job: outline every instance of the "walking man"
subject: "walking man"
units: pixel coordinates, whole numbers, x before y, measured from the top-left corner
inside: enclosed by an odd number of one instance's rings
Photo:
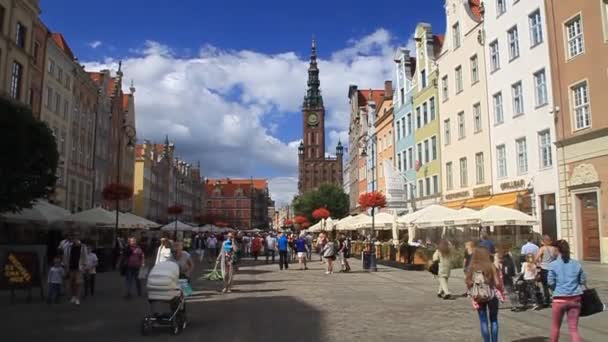
[[[275,258],[276,240],[270,233],[266,238],[266,264],[268,264],[269,260],[269,256],[272,255],[272,263],[276,262],[275,261]]]
[[[283,269],[287,270],[289,266],[288,267],[289,262],[288,255],[289,242],[287,237],[282,233],[284,232],[280,232],[279,235],[277,242],[279,253],[279,262],[280,270],[284,270]]]

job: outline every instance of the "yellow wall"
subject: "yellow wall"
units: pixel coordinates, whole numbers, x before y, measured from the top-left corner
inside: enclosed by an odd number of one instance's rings
[[[133,209],[135,214],[144,218],[145,214],[145,209],[144,186],[144,168],[145,162],[142,160],[136,160],[134,168],[133,195]]]

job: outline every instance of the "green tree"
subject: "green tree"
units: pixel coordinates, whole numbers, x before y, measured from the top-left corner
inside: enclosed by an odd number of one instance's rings
[[[24,208],[31,208],[35,199],[44,198],[53,192],[56,181],[56,171],[59,157],[55,138],[52,132],[46,124],[34,118],[30,108],[14,102],[0,96],[0,212],[16,212]]]
[[[313,219],[312,212],[316,209],[324,207],[330,212],[332,218],[336,218],[340,219],[347,215],[349,211],[349,197],[340,186],[332,184],[323,184],[318,189],[307,192],[295,198],[293,204],[294,210],[296,214],[306,216],[311,224],[316,222],[319,220]]]

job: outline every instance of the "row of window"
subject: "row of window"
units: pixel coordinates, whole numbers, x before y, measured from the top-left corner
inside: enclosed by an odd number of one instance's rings
[[[533,74],[533,83],[535,98],[535,106],[538,107],[548,104],[547,81],[545,69],[541,69]],[[523,94],[524,94],[522,81],[519,81],[511,85],[512,108],[513,116],[523,115],[525,111]],[[501,90],[493,95],[493,101],[494,123],[496,125],[502,124],[504,120],[503,95]]]
[[[61,116],[62,114],[64,120],[68,120],[69,112],[70,105],[68,100],[66,99],[62,101],[61,95],[59,92],[55,92],[51,86],[47,86],[47,94],[45,104],[44,104],[47,109],[54,112],[56,114]]]
[[[540,169],[548,168],[552,166],[552,147],[551,138],[549,130],[538,132],[539,164]],[[525,137],[515,139],[516,160],[517,168],[517,174],[522,175],[528,173],[528,156],[527,141]],[[508,177],[507,160],[507,153],[505,143],[500,145],[496,146],[497,178],[503,178]]]
[[[482,131],[482,118],[481,107],[480,103],[473,104],[474,133],[478,133]],[[460,140],[466,138],[466,126],[465,122],[466,120],[465,113],[466,112],[462,111],[457,114],[458,138]],[[444,119],[444,145],[451,145],[451,119]]]
[[[416,145],[417,156],[417,160],[419,163],[421,165],[438,159],[437,138],[436,136],[432,136]],[[405,171],[417,168],[414,162],[414,147],[411,147],[406,150],[397,153],[397,169],[400,171]]]
[[[480,185],[485,183],[485,160],[483,152],[475,153],[476,185]],[[466,157],[464,157],[459,159],[459,175],[460,187],[464,188],[468,187],[468,162]],[[447,190],[454,190],[453,171],[453,162],[447,162],[445,167],[446,177],[446,186]]]
[[[22,22],[17,21],[15,29],[15,44],[19,47],[24,49],[27,45],[27,33],[28,29]],[[0,5],[0,33],[3,33],[4,29],[4,24],[6,16],[6,8]]]
[[[543,42],[542,20],[541,17],[540,10],[536,10],[528,16],[529,27],[530,43],[531,48],[540,44]],[[519,57],[519,35],[517,26],[514,26],[507,31],[507,36],[509,51],[509,61],[513,60]],[[498,38],[489,43],[490,71],[494,72],[500,69],[501,65],[499,42]]]
[[[54,77],[55,77],[58,82],[66,87],[66,89],[71,90],[71,78],[66,71],[65,76],[62,68],[58,66],[56,66],[55,62],[53,59],[49,58],[47,68],[48,73]]]
[[[417,190],[417,194],[419,198],[431,196],[436,195],[440,193],[439,176],[434,174],[433,176],[418,180]],[[406,193],[407,199],[413,198],[415,193],[416,187],[414,184],[406,184]]]

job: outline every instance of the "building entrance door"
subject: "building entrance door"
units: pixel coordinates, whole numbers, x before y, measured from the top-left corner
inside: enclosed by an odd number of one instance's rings
[[[592,192],[583,194],[577,195],[580,205],[580,218],[582,237],[583,259],[587,261],[600,261],[600,248],[599,229],[598,206],[597,192]]]
[[[555,194],[540,195],[541,207],[541,218],[542,234],[551,236],[554,242],[557,240],[556,211],[555,198]]]

